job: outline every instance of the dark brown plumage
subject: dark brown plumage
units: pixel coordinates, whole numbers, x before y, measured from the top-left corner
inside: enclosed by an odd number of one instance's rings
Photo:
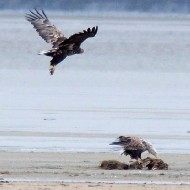
[[[56,65],[62,61],[68,56],[70,56],[76,54],[80,54],[84,52],[84,50],[79,46],[88,38],[93,37],[97,34],[98,28],[98,26],[92,28],[92,29],[88,28],[88,29],[70,36],[69,38],[66,38],[62,32],[60,31],[52,24],[51,23],[46,15],[43,10],[40,13],[39,11],[35,9],[35,11],[30,11],[30,13],[26,14],[26,18],[34,27],[38,33],[47,43],[51,43],[52,45],[52,49],[46,51],[42,51],[38,54],[42,54],[53,58],[50,62],[50,74],[53,75],[55,68]]]
[[[157,154],[155,149],[150,143],[139,137],[133,136],[124,137],[126,136],[121,136],[119,137],[118,137],[117,141],[111,143],[110,145],[118,145],[122,146],[124,150],[122,154],[127,155],[125,156],[129,155],[131,158],[132,159],[137,159],[135,160],[141,159],[141,154],[146,151],[147,151],[152,154],[156,157],[157,157]]]

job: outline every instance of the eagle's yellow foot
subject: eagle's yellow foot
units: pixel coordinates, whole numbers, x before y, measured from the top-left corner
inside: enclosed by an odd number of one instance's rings
[[[53,74],[55,70],[55,66],[50,66],[49,70],[51,75],[53,75]]]

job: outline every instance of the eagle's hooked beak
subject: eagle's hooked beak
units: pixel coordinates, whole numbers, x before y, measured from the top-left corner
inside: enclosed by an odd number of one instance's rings
[[[84,49],[81,49],[80,52],[80,54],[84,53]]]

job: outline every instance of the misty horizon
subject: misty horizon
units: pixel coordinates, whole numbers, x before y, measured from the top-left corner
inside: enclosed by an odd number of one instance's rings
[[[63,11],[61,10],[68,11],[110,11],[123,12],[158,13],[183,13],[187,14],[190,13],[190,1],[186,0],[130,0],[106,0],[103,2],[100,0],[83,0],[79,1],[75,0],[56,0],[52,1],[48,0],[36,0],[32,1],[26,0],[0,0],[0,10],[22,10],[27,9],[40,8],[48,10]]]

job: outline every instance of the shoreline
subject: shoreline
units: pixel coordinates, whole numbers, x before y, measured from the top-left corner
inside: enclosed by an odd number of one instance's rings
[[[96,132],[97,133],[83,132],[82,133],[69,131],[67,132],[56,132],[24,131],[0,131],[0,140],[1,142],[0,151],[11,152],[50,152],[48,153],[55,152],[69,152],[74,152],[72,153],[79,152],[88,152],[117,153],[121,148],[118,146],[110,146],[109,144],[121,134],[104,133],[104,132],[100,133]],[[146,139],[152,143],[156,148],[159,153],[163,154],[167,153],[176,154],[184,154],[185,151],[187,155],[190,154],[189,143],[189,137],[188,133],[183,135],[169,134],[171,135],[163,134],[137,134],[133,133],[129,135],[139,136]]]

